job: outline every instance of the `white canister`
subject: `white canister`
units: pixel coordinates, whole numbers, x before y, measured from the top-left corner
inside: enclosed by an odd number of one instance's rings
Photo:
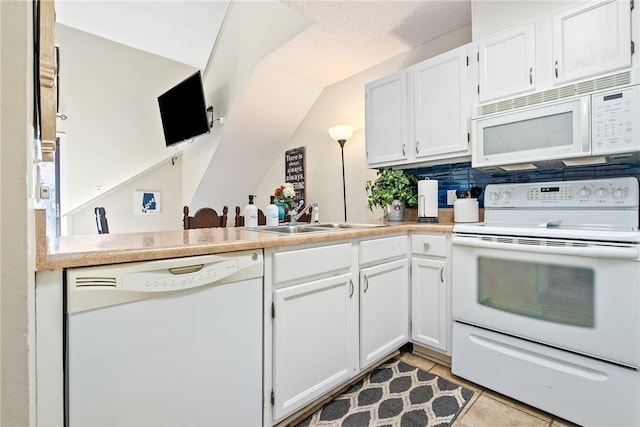
[[[479,222],[479,207],[478,200],[473,198],[461,198],[454,201],[454,222]]]

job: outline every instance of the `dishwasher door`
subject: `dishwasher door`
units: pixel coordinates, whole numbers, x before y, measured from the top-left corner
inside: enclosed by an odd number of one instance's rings
[[[258,426],[262,424],[262,345],[263,255],[258,250],[232,253],[68,270],[66,288],[65,422],[69,426],[162,426]]]

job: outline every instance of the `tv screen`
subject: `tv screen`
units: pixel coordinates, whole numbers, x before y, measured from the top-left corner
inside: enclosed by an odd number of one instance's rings
[[[198,71],[158,97],[159,106],[164,134],[166,146],[170,146],[209,132],[210,128],[206,108],[206,104],[200,71]]]

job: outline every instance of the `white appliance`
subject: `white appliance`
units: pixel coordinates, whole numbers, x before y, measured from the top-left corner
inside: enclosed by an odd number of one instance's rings
[[[485,224],[455,224],[453,238],[453,339],[452,370],[455,374],[581,425],[640,425],[640,320],[640,234],[638,230],[638,182],[636,178],[612,178],[610,179],[520,184],[490,184],[485,189]]]
[[[534,168],[543,162],[565,160],[565,165],[573,165],[570,159],[638,152],[640,148],[640,85],[635,85],[553,102],[547,102],[534,107],[520,108],[509,112],[484,116],[472,120],[473,145],[472,156],[472,166],[480,168],[500,166],[507,170]],[[605,158],[588,160],[590,162],[606,162]]]
[[[254,426],[262,425],[262,296],[263,256],[260,251],[244,251],[225,254],[71,269],[67,271],[66,290],[65,424],[69,426],[159,426],[163,425]]]

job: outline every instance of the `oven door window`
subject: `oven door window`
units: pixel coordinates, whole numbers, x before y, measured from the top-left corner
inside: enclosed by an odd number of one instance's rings
[[[594,327],[594,314],[595,310],[594,299],[595,278],[594,271],[589,268],[547,264],[494,258],[480,256],[478,260],[478,303],[498,310],[555,323],[590,328]]]

